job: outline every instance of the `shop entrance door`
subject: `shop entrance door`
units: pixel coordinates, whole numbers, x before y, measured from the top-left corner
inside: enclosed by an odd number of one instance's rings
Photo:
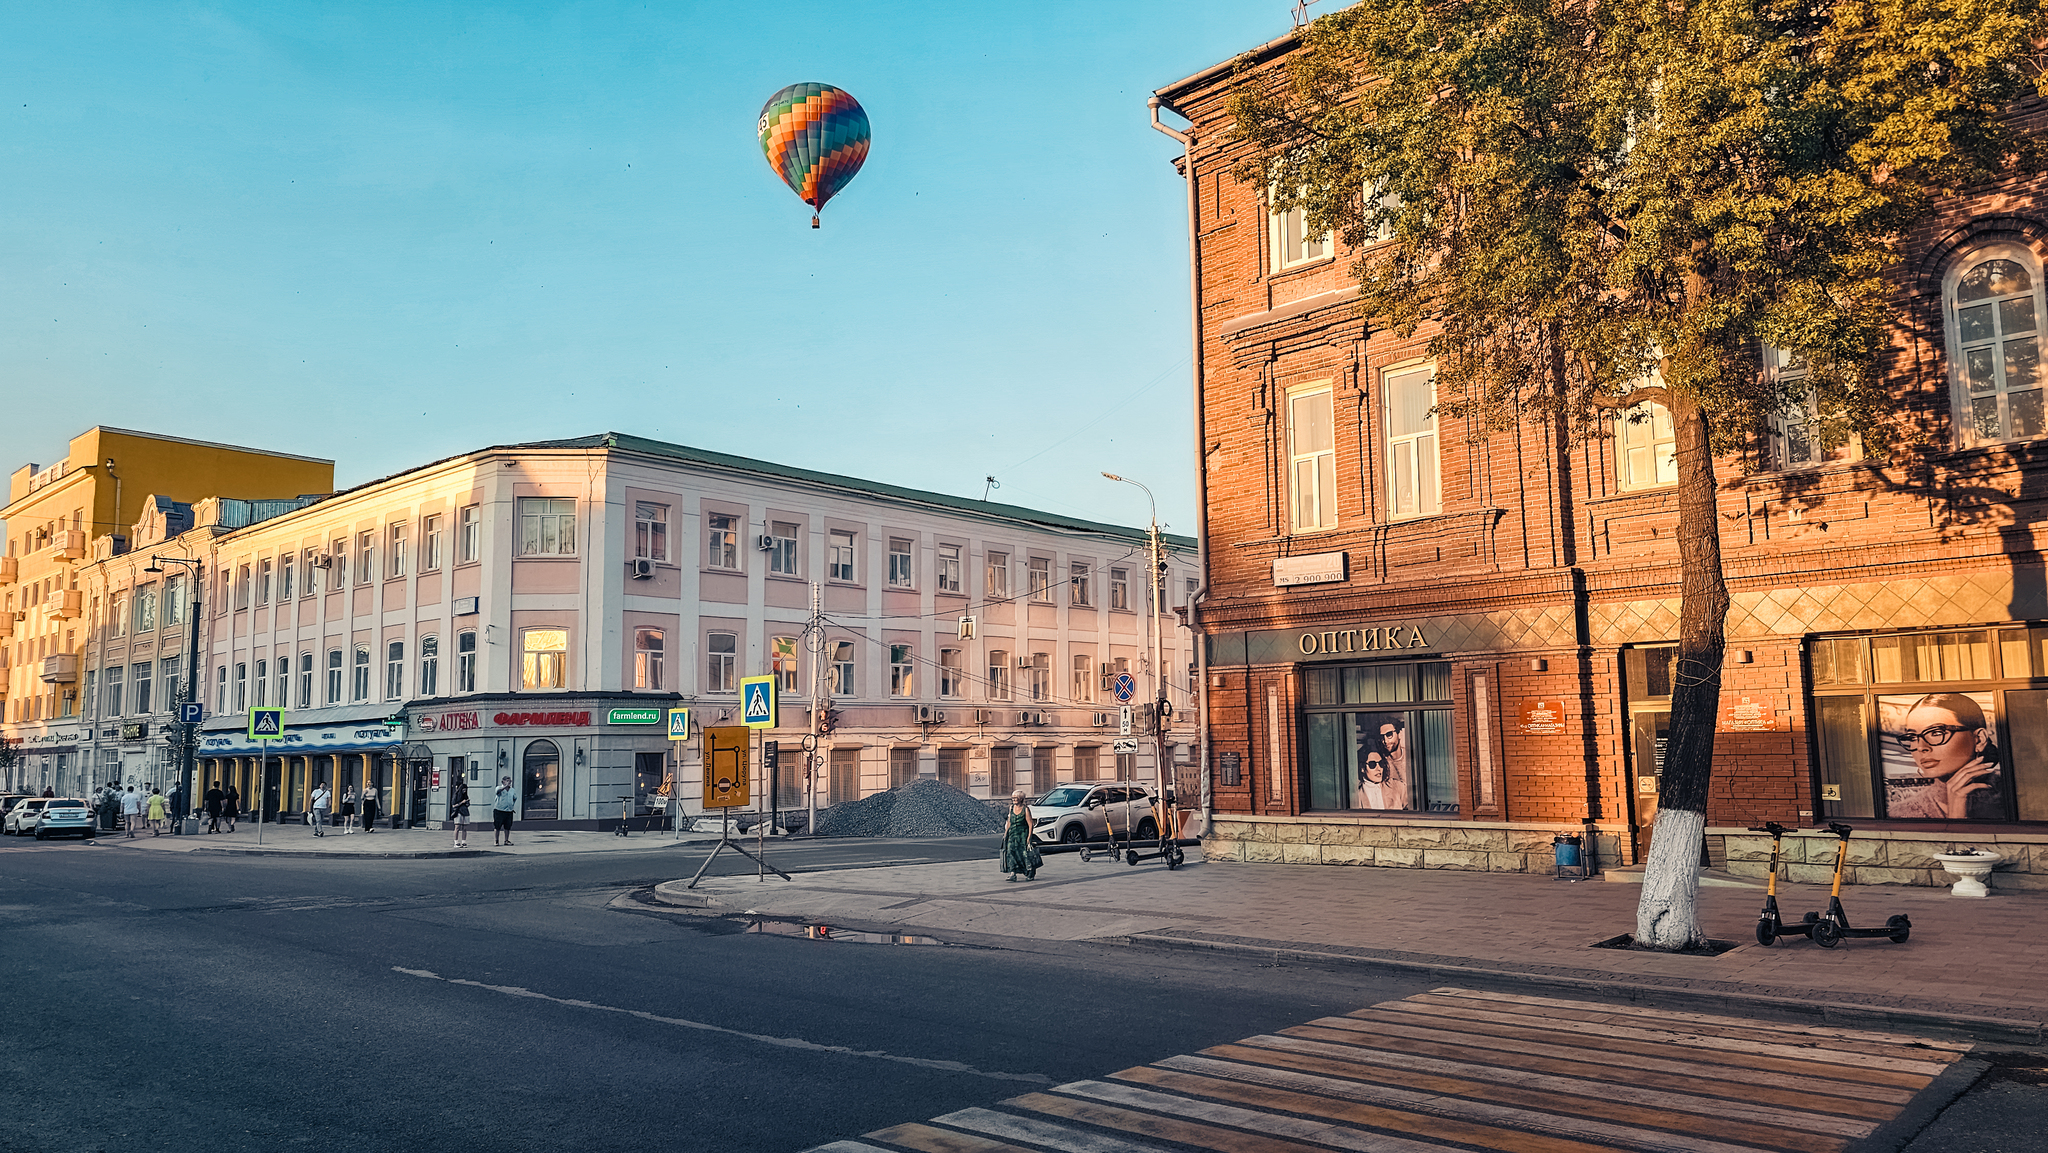
[[[1670,712],[1642,710],[1632,713],[1630,786],[1635,817],[1633,826],[1634,860],[1640,862],[1646,859],[1659,802],[1660,781],[1670,729]]]
[[[263,808],[257,815],[260,820],[266,817],[273,819],[279,818],[281,811],[279,807],[281,778],[284,766],[282,758],[274,759],[267,757],[262,760],[263,770]]]
[[[411,780],[410,797],[406,816],[408,827],[419,827],[425,823],[428,809],[431,774],[431,761],[415,761],[410,763]]]
[[[549,740],[535,740],[528,745],[523,758],[522,820],[557,820],[559,813],[559,753],[556,744]]]

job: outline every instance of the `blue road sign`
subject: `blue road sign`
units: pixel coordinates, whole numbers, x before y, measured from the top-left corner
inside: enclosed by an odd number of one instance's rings
[[[204,714],[203,703],[196,702],[184,702],[179,705],[178,721],[182,724],[198,724],[203,720]]]
[[[282,714],[284,710],[280,707],[257,707],[249,709],[249,726],[248,735],[251,740],[274,740],[282,738]]]
[[[668,709],[668,738],[673,741],[690,740],[690,710],[686,708]]]
[[[1113,680],[1113,694],[1119,702],[1128,702],[1134,697],[1137,685],[1134,679],[1130,673],[1119,673]]]
[[[774,728],[777,723],[777,693],[774,675],[743,678],[741,684],[743,725],[753,728]]]

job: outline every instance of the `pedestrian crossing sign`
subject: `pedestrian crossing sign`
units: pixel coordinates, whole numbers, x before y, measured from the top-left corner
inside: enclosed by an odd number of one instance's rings
[[[668,729],[668,739],[672,741],[685,741],[691,738],[690,723],[690,708],[672,708],[667,711]]]
[[[277,740],[282,738],[282,719],[283,707],[258,707],[249,709],[249,739],[258,741],[269,740]]]
[[[778,722],[776,678],[772,675],[743,678],[740,683],[742,698],[742,718],[745,726],[751,728],[774,728]]]

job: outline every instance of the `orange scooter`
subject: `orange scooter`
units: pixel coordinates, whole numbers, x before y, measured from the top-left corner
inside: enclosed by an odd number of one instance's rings
[[[1833,948],[1845,937],[1865,938],[1886,937],[1895,944],[1908,941],[1911,927],[1909,918],[1903,914],[1892,915],[1882,928],[1851,928],[1839,898],[1848,839],[1853,831],[1852,827],[1839,822],[1830,822],[1825,830],[1839,838],[1830,902],[1825,912],[1807,914],[1812,941],[1824,948]]]
[[[1780,937],[1809,936],[1817,920],[1817,914],[1808,914],[1806,921],[1800,925],[1787,926],[1782,923],[1775,895],[1775,885],[1778,875],[1783,834],[1794,830],[1775,822],[1768,822],[1762,826],[1750,827],[1750,831],[1763,832],[1772,835],[1773,843],[1766,899],[1755,930],[1756,939],[1761,946],[1769,947]]]

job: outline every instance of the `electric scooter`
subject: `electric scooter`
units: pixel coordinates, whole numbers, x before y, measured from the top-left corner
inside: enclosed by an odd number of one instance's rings
[[[1852,827],[1839,822],[1830,822],[1826,827],[1827,832],[1839,838],[1830,902],[1826,911],[1819,914],[1807,913],[1811,938],[1816,944],[1826,948],[1833,948],[1845,937],[1863,938],[1888,937],[1894,944],[1908,941],[1911,926],[1909,918],[1903,914],[1892,915],[1882,928],[1851,928],[1839,898],[1848,839],[1853,831]]]
[[[1809,914],[1806,921],[1799,925],[1787,926],[1782,923],[1775,895],[1775,885],[1778,875],[1782,838],[1786,832],[1795,831],[1775,822],[1767,822],[1764,826],[1750,827],[1750,831],[1769,833],[1774,838],[1766,898],[1755,930],[1756,940],[1761,946],[1770,947],[1778,937],[1809,936],[1817,919],[1816,915]]]

